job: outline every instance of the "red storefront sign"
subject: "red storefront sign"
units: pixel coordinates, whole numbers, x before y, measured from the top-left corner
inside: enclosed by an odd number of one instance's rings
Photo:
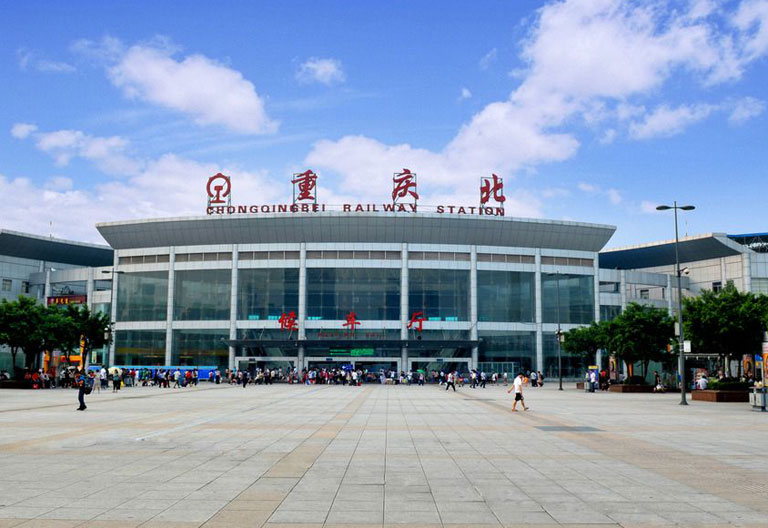
[[[47,297],[47,305],[51,305],[54,304],[58,305],[79,304],[86,304],[87,300],[87,296],[83,295],[62,295],[58,296],[53,296]]]

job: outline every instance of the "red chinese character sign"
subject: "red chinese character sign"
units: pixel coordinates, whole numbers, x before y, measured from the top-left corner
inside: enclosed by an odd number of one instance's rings
[[[420,333],[422,330],[422,325],[426,320],[424,317],[423,311],[418,311],[412,313],[411,319],[407,325],[407,329],[412,329],[412,328],[416,331]]]
[[[294,311],[292,311],[287,314],[283,312],[279,320],[281,332],[286,330],[290,332],[294,330],[298,330],[298,325],[296,321],[296,315]]]
[[[230,194],[231,190],[231,181],[229,177],[221,173],[217,173],[209,178],[206,187],[208,198],[208,205],[215,204],[224,204],[231,205],[231,200]]]
[[[402,172],[394,173],[393,178],[393,190],[392,195],[393,203],[397,203],[401,202],[401,199],[406,198],[410,195],[414,200],[414,204],[419,198],[417,191],[417,185],[416,174],[411,172],[409,169],[403,167]]]
[[[492,177],[481,177],[480,198],[480,203],[481,207],[487,205],[491,198],[500,205],[502,206],[506,199],[503,193],[503,179],[492,173]]]
[[[308,170],[302,173],[298,173],[294,174],[292,182],[293,184],[293,201],[295,205],[298,202],[310,202],[317,203],[316,186],[317,175],[311,170]]]
[[[355,331],[357,326],[361,324],[357,319],[357,313],[350,311],[346,317],[346,322],[342,326],[346,328],[351,332]]]

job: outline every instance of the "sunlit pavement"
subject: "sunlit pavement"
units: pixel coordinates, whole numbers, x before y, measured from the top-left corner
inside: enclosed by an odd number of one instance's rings
[[[677,394],[589,394],[571,388],[559,393],[553,386],[525,390],[530,412],[510,412],[512,400],[503,387],[461,388],[455,394],[434,386],[270,386],[228,387],[205,384],[193,389],[134,388],[89,395],[87,412],[77,412],[76,390],[0,391],[0,527],[207,527],[434,526],[715,526],[719,525],[768,526],[768,413],[752,412],[748,404],[698,403],[681,408]]]

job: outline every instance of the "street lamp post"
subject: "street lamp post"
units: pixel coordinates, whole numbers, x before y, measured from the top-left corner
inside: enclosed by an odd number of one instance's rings
[[[681,279],[682,271],[680,267],[679,254],[678,210],[688,211],[696,209],[693,205],[678,206],[675,200],[672,206],[666,205],[660,205],[655,208],[660,211],[674,209],[675,231],[675,267],[677,278],[678,300],[678,317],[679,335],[678,350],[679,354],[678,361],[678,366],[681,383],[681,398],[680,405],[688,405],[686,398],[686,382],[685,369],[684,346],[683,316],[682,307],[682,290]]]

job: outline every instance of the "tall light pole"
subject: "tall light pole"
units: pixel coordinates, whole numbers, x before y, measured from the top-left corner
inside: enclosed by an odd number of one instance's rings
[[[678,366],[681,383],[681,398],[680,405],[688,405],[686,398],[686,381],[685,370],[684,347],[683,317],[682,302],[682,292],[681,279],[682,271],[680,267],[679,256],[678,210],[688,211],[696,209],[693,205],[678,206],[675,200],[672,206],[666,205],[660,205],[655,208],[660,211],[674,209],[675,231],[675,268],[677,276],[678,302],[678,315],[679,337],[678,349],[679,353]]]

